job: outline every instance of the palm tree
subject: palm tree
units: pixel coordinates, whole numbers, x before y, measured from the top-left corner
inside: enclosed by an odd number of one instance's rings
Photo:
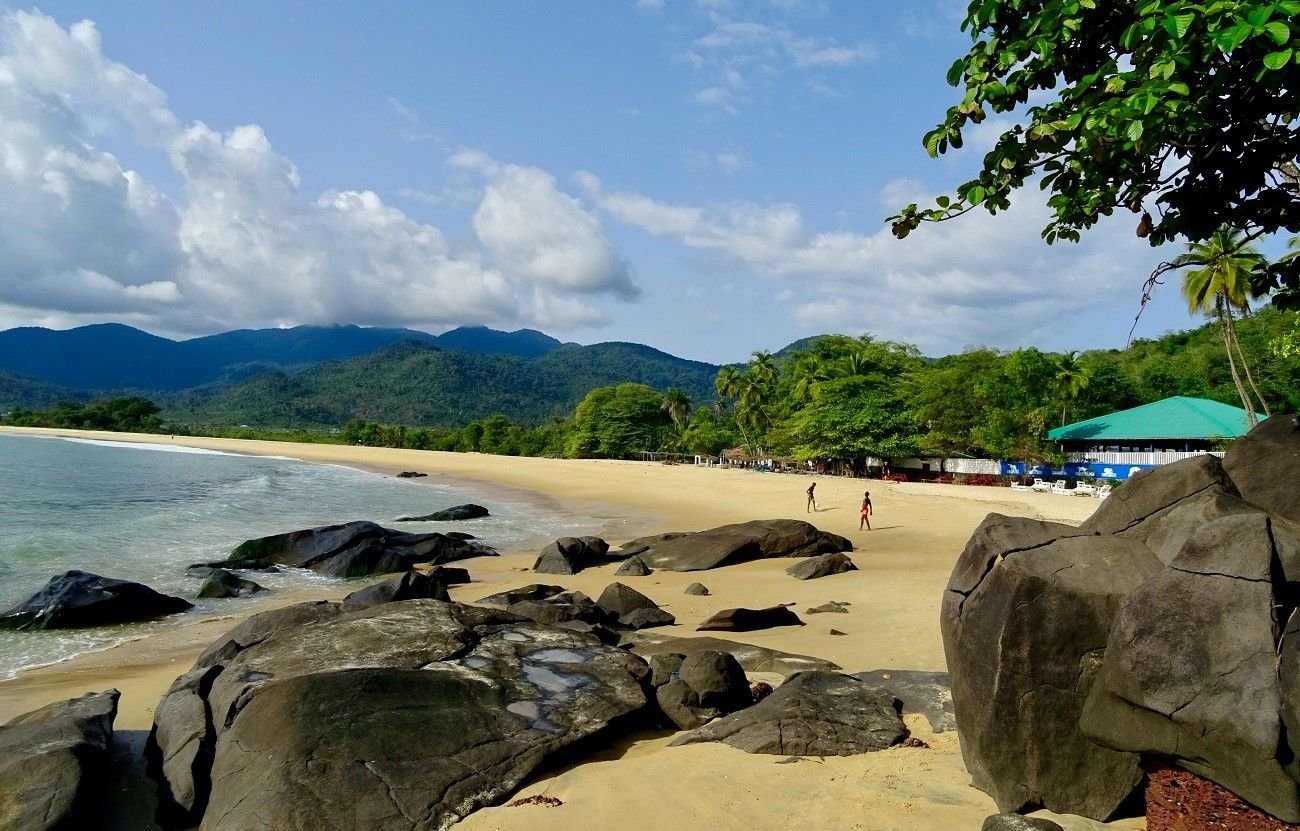
[[[721,368],[715,379],[715,388],[721,398],[739,400],[747,384],[748,372],[743,373],[735,366],[729,365]],[[734,410],[735,420],[747,448],[753,453],[753,447],[745,430],[745,418],[739,405]]]
[[[818,399],[821,393],[821,384],[830,380],[832,376],[826,363],[821,357],[812,353],[800,353],[792,369],[794,381],[792,396],[797,403],[805,404]]]
[[[1264,260],[1252,247],[1246,245],[1240,233],[1224,226],[1216,231],[1205,242],[1190,244],[1187,252],[1171,262],[1174,266],[1186,267],[1182,292],[1187,301],[1190,314],[1202,313],[1216,316],[1223,325],[1223,336],[1231,373],[1251,425],[1258,422],[1254,401],[1258,400],[1266,416],[1270,414],[1269,408],[1256,386],[1236,336],[1233,314],[1234,309],[1244,314],[1249,312],[1250,274],[1263,264]],[[1238,359],[1255,398],[1248,393],[1236,368]]]
[[[1062,399],[1062,406],[1061,427],[1066,424],[1067,403],[1076,401],[1079,396],[1089,385],[1091,378],[1091,370],[1080,358],[1078,352],[1073,350],[1066,353],[1055,361],[1057,373],[1055,378],[1058,392]]]
[[[685,420],[690,413],[692,406],[690,399],[687,393],[679,388],[671,387],[664,393],[661,403],[661,410],[669,416],[680,431]]]

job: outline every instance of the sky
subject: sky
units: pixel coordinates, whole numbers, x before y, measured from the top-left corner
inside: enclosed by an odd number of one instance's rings
[[[568,342],[634,341],[709,363],[730,363],[816,333],[836,332],[905,341],[934,356],[978,346],[1059,350],[1124,346],[1138,309],[1142,281],[1156,264],[1178,252],[1152,249],[1134,235],[1135,219],[1126,212],[1101,223],[1078,244],[1041,242],[1047,212],[1037,188],[1025,192],[1005,215],[975,213],[894,239],[884,219],[907,203],[932,198],[970,177],[1007,120],[991,117],[970,134],[964,151],[933,161],[920,141],[959,97],[943,76],[969,44],[955,0],[855,0],[554,0],[546,3],[464,0],[370,4],[302,2],[48,2],[35,9],[0,2],[0,328],[121,322],[176,339],[241,328],[343,323],[440,331],[462,325],[539,329]],[[1171,284],[1160,289],[1135,330],[1138,338],[1195,325]]]

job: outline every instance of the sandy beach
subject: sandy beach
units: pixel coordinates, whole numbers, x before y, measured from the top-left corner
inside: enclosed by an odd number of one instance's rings
[[[1097,500],[991,488],[802,476],[641,462],[538,459],[341,446],[25,429],[14,432],[190,446],[351,466],[386,474],[409,470],[427,473],[429,482],[464,482],[523,495],[549,510],[596,518],[588,530],[616,544],[645,533],[694,530],[758,518],[799,518],[853,540],[856,572],[803,582],[784,574],[791,561],[769,560],[698,573],[656,572],[648,577],[618,578],[653,598],[677,617],[678,625],[658,632],[689,637],[702,619],[723,608],[791,603],[797,612],[832,600],[850,603],[850,614],[802,615],[807,625],[734,635],[735,640],[831,660],[850,672],[881,669],[945,670],[938,620],[940,597],[957,554],[985,514],[996,512],[1078,523],[1095,509]],[[990,798],[969,786],[954,732],[933,736],[923,718],[909,717],[908,725],[931,749],[898,748],[850,758],[806,759],[791,764],[713,744],[668,749],[668,735],[645,735],[583,764],[544,775],[525,786],[519,795],[545,794],[562,800],[560,807],[500,807],[479,811],[461,825],[469,829],[551,829],[582,823],[592,827],[754,829],[795,826],[876,829],[974,829],[997,808]],[[22,674],[0,684],[0,723],[49,702],[115,686],[123,692],[117,730],[148,731],[157,699],[208,643],[237,622],[233,616],[207,616],[166,634]],[[595,596],[614,578],[612,565],[568,577],[532,575],[534,549],[465,561],[475,583],[452,588],[453,598],[464,601],[532,582],[559,583]],[[1139,820],[1104,825],[1071,817],[1057,819],[1066,829],[1143,828]],[[872,531],[859,531],[857,506],[868,489],[875,507]],[[816,480],[819,511],[807,514],[803,489]],[[323,597],[320,591],[278,595],[276,604]],[[697,580],[710,588],[709,597],[685,596],[683,589]]]

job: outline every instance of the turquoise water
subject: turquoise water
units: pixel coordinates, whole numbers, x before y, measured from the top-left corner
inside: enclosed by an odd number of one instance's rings
[[[221,559],[245,539],[319,525],[364,519],[390,525],[395,516],[423,513],[467,501],[486,505],[493,516],[455,523],[401,523],[403,531],[459,530],[469,532],[501,551],[535,549],[551,539],[589,529],[594,521],[580,517],[556,517],[525,501],[498,498],[482,489],[392,478],[338,466],[311,464],[283,458],[245,456],[164,444],[149,445],[7,435],[0,435],[0,611],[27,598],[54,576],[72,568],[144,583],[157,590],[196,602],[196,610],[156,623],[45,633],[0,632],[0,678],[10,677],[23,668],[54,662],[185,622],[197,614],[233,611],[274,600],[273,594],[246,600],[194,600],[200,581],[184,569],[191,563]],[[344,584],[308,571],[296,570],[251,577],[272,591]]]

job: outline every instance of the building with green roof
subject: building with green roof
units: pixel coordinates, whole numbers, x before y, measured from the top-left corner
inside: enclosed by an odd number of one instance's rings
[[[1049,440],[1059,442],[1065,451],[1075,453],[1154,453],[1169,452],[1190,453],[1211,451],[1217,443],[1241,436],[1249,430],[1246,410],[1207,399],[1176,396],[1152,403],[1071,424],[1049,431]]]

